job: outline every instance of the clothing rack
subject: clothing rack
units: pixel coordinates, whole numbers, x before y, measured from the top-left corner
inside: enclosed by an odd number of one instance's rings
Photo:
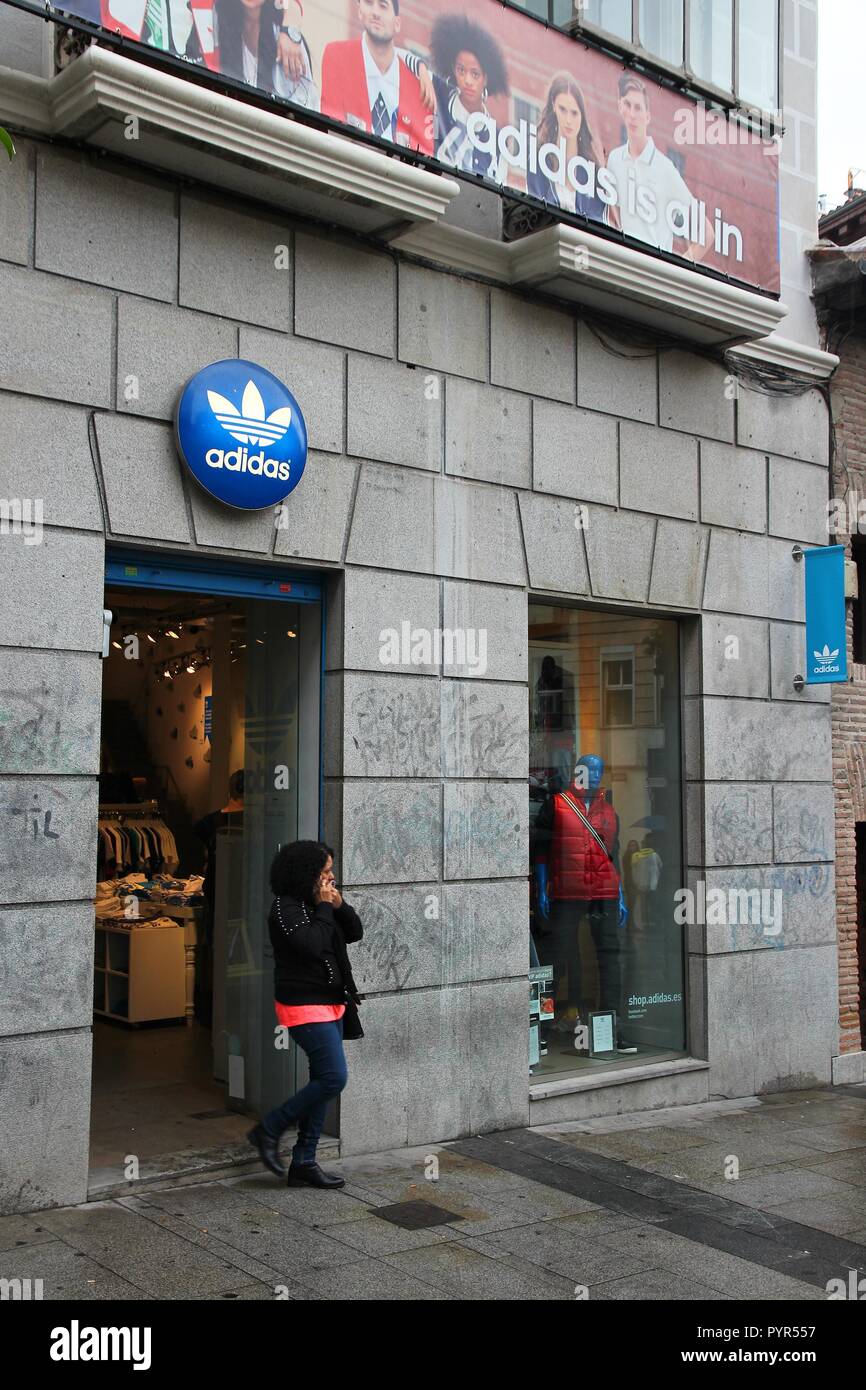
[[[165,873],[173,876],[179,865],[177,844],[159,809],[158,803],[154,798],[143,802],[129,803],[101,803],[98,812],[98,843],[97,866],[100,878],[122,877],[125,872]]]

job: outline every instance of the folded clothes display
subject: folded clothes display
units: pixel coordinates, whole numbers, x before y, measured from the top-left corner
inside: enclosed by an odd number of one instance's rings
[[[98,898],[95,904],[95,914],[97,922],[103,922],[123,918],[125,911],[124,901],[118,896]]]
[[[193,875],[186,879],[176,878],[169,875],[157,875],[151,878],[142,873],[125,874],[122,878],[114,878],[97,883],[95,910],[97,920],[109,920],[132,917],[133,899],[138,903],[152,902],[158,906],[202,907],[204,903],[202,875]]]
[[[151,919],[131,918],[122,918],[112,924],[115,928],[130,929],[154,929],[177,928],[179,924],[173,919],[164,916]]]
[[[199,875],[194,875],[186,879],[173,877],[168,875],[156,875],[149,879],[139,875],[129,875],[125,879],[117,881],[121,887],[121,891],[134,895],[142,901],[151,901],[180,906],[197,906],[203,903],[203,878]]]

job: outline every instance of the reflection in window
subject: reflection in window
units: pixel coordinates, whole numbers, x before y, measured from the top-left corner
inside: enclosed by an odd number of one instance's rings
[[[639,19],[640,45],[647,51],[668,63],[678,66],[683,64],[683,0],[640,0]]]
[[[629,42],[632,38],[632,0],[589,0],[582,11],[583,22],[594,25]]]
[[[588,1068],[628,1065],[678,1055],[684,1047],[683,927],[675,922],[675,891],[682,886],[678,633],[675,621],[532,603],[529,610],[530,708],[530,846],[532,873],[529,953],[531,992],[530,1050],[533,1077],[550,1080]],[[605,1057],[589,1056],[583,1032],[596,1012],[614,1015],[612,1047]]]
[[[699,79],[729,91],[732,87],[733,20],[733,0],[691,0],[689,19],[689,63],[692,71]]]
[[[632,648],[615,651],[603,650],[601,656],[602,702],[602,722],[604,728],[628,727],[634,724],[634,664]]]
[[[739,5],[739,68],[738,89],[743,101],[770,113],[777,109],[777,81],[778,49],[777,36],[778,0],[748,0],[747,4]]]

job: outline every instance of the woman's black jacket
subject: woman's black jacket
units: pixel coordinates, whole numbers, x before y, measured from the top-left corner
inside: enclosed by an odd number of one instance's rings
[[[268,919],[268,926],[275,959],[275,999],[284,1005],[345,1003],[347,991],[354,999],[359,997],[349,962],[346,943],[361,940],[363,933],[362,923],[355,911],[344,901],[340,909],[326,903],[303,905],[291,896],[274,900]]]

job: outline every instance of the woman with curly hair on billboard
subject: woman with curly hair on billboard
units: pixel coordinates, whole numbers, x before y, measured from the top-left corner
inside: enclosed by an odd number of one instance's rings
[[[572,74],[563,71],[556,74],[551,82],[537,132],[537,146],[553,145],[562,152],[555,173],[548,159],[546,164],[550,177],[539,168],[527,177],[527,191],[534,196],[570,212],[618,226],[617,215],[612,204],[616,202],[615,185],[604,167],[605,152],[591,130],[584,93]],[[603,200],[598,193],[599,185],[607,195]]]
[[[434,24],[430,44],[434,73],[433,78],[436,100],[436,117],[435,154],[438,159],[464,172],[477,174],[501,183],[505,182],[505,171],[494,149],[480,149],[470,140],[467,128],[471,115],[488,116],[487,97],[509,94],[509,86],[505,59],[497,40],[484,28],[460,13],[441,15]]]

